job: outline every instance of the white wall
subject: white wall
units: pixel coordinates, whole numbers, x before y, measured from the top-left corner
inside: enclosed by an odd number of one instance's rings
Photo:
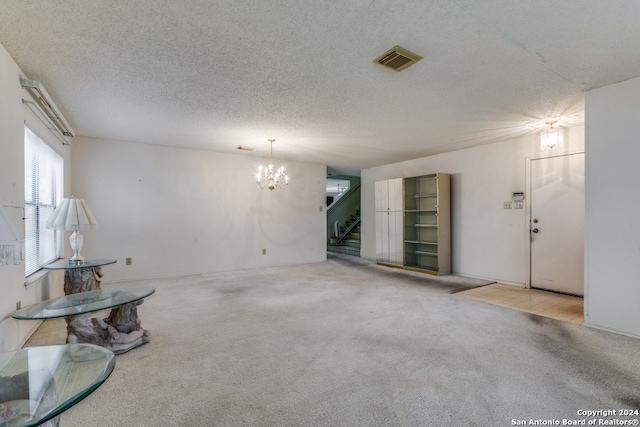
[[[383,179],[424,175],[438,172],[451,174],[452,250],[452,273],[498,281],[504,283],[524,286],[529,282],[527,257],[529,240],[526,210],[503,210],[503,202],[511,200],[513,192],[525,192],[525,209],[527,205],[527,183],[526,175],[528,159],[570,152],[584,151],[584,128],[580,126],[567,129],[565,133],[566,144],[551,151],[541,150],[539,146],[539,135],[535,134],[517,139],[368,169],[362,171],[362,237],[361,257],[375,260],[374,182]]]
[[[65,164],[69,163],[70,152],[52,134],[31,111],[28,107],[22,104],[22,98],[30,99],[28,92],[22,89],[19,82],[19,77],[24,75],[1,44],[0,47],[0,203],[11,218],[16,229],[24,236],[24,148],[24,121],[41,137],[50,143],[52,147],[64,156]],[[62,295],[62,274],[58,272],[45,274],[25,289],[25,268],[24,263],[14,266],[0,266],[0,352],[14,350],[20,347],[40,322],[15,320],[10,316],[16,310],[16,302],[20,301],[23,307],[53,297]],[[68,173],[65,177],[65,187],[70,189]]]
[[[637,271],[640,258],[640,165],[640,77],[591,91],[586,96],[586,152],[585,283],[585,324],[633,336],[640,337],[640,276]]]
[[[258,164],[267,160],[240,154],[225,154],[117,141],[108,141],[89,138],[74,138],[72,170],[74,196],[86,199],[99,224],[97,229],[84,231],[85,241],[82,253],[86,258],[115,258],[118,262],[105,268],[105,281],[114,281],[303,263],[326,261],[325,165],[284,162],[291,184],[284,190],[258,189],[254,176]],[[125,266],[126,257],[132,258],[132,265]]]
[[[288,189],[271,192],[257,189],[253,180],[255,168],[261,159],[239,155],[177,149],[130,143],[80,138],[71,138],[72,148],[64,147],[21,101],[28,93],[20,87],[19,78],[23,73],[0,44],[0,202],[11,217],[16,228],[24,235],[24,121],[65,157],[65,197],[75,195],[86,199],[99,221],[99,229],[85,231],[84,256],[92,258],[116,258],[119,263],[105,268],[105,281],[166,276],[287,264],[326,261],[325,165],[285,162],[291,181]],[[0,266],[0,353],[21,347],[40,322],[14,320],[11,316],[18,300],[24,306],[62,295],[63,275],[60,271],[45,273],[25,289],[24,263],[16,266]],[[125,266],[124,257],[133,257],[133,265]],[[70,251],[66,232],[64,245],[67,257]],[[71,186],[72,176],[79,181]]]

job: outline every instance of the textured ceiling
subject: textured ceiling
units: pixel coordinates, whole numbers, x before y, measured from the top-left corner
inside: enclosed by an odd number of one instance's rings
[[[345,2],[314,0],[192,0],[188,2],[161,0],[113,1],[61,0],[0,0],[0,41],[28,77],[42,82],[78,135],[268,157],[268,138],[275,138],[274,158],[327,164],[333,173],[355,173],[361,169],[539,132],[547,119],[558,118],[561,125],[580,124],[584,119],[584,91],[640,76],[640,4],[637,0],[527,1],[499,0],[352,0]],[[396,44],[425,57],[422,61],[399,73],[371,62]],[[238,145],[257,147],[253,152],[237,152]]]

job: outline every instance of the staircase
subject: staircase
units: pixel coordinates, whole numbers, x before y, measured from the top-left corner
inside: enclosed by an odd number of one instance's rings
[[[344,227],[340,226],[340,238],[331,238],[327,246],[327,251],[348,254],[360,257],[361,238],[360,217],[360,210],[353,214]]]
[[[360,255],[360,229],[361,187],[360,177],[353,177],[343,176],[350,181],[349,189],[345,192],[333,203],[327,209],[327,251],[343,253],[359,257]],[[336,222],[338,225],[338,230],[334,230]]]

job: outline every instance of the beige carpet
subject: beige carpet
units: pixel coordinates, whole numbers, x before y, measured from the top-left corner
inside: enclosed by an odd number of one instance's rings
[[[640,364],[636,363],[640,348],[638,340],[451,295],[454,290],[484,283],[451,275],[441,278],[383,267],[348,255],[330,254],[328,263],[250,270],[130,283],[137,285],[153,285],[157,291],[138,308],[143,325],[151,331],[151,342],[118,357],[113,375],[89,397],[62,415],[62,427],[167,426],[508,426],[512,419],[579,419],[578,409],[640,408]],[[47,320],[27,345],[64,343],[64,321]]]

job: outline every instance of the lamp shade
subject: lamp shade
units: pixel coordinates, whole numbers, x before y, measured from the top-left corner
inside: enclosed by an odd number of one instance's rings
[[[60,230],[85,230],[97,227],[97,222],[90,210],[84,199],[70,198],[65,198],[53,213],[47,222],[45,227]]]
[[[23,258],[23,241],[18,232],[9,219],[3,207],[0,205],[0,265],[15,265],[20,264]]]

